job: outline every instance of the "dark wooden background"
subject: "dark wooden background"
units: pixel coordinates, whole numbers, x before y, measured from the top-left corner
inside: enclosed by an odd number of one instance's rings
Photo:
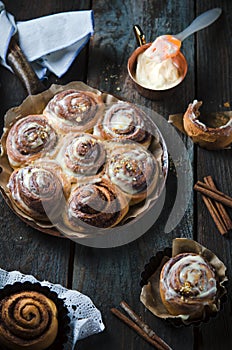
[[[118,305],[121,300],[126,300],[139,315],[176,350],[215,350],[232,348],[232,311],[231,307],[232,275],[232,232],[225,238],[219,234],[202,202],[201,197],[193,193],[187,210],[179,225],[170,234],[163,231],[175,198],[177,181],[175,171],[171,168],[169,174],[166,189],[166,198],[164,208],[158,220],[148,232],[134,242],[120,247],[108,249],[97,249],[80,245],[68,240],[45,235],[29,227],[13,214],[1,197],[0,200],[0,252],[1,262],[0,267],[10,271],[16,269],[26,274],[32,274],[40,280],[46,279],[80,291],[90,296],[97,307],[101,310],[106,329],[103,333],[88,338],[79,342],[78,349],[125,350],[148,350],[152,347],[145,342],[110,313],[110,308]],[[81,80],[98,89],[114,94],[152,109],[167,119],[169,114],[183,112],[194,97],[203,101],[202,113],[206,111],[228,110],[224,105],[225,101],[231,103],[232,81],[231,59],[232,55],[232,2],[228,0],[195,1],[191,0],[147,0],[75,1],[67,0],[33,1],[27,0],[9,1],[5,0],[5,4],[9,12],[15,15],[17,20],[24,20],[58,12],[93,8],[95,18],[95,34],[86,48],[82,51],[66,74],[60,80],[51,74],[47,82],[47,86],[54,82],[63,84],[75,80]],[[186,237],[193,238],[217,253],[227,266],[229,279],[227,303],[216,319],[197,327],[185,327],[175,328],[168,323],[153,316],[139,301],[141,272],[151,256],[165,247],[170,246],[174,237]],[[145,99],[135,91],[127,74],[127,60],[136,46],[132,28],[134,24],[139,24],[144,30],[148,42],[158,35],[169,33],[176,33],[182,30],[199,14],[213,7],[222,7],[223,13],[219,20],[209,27],[184,41],[183,50],[188,62],[188,74],[180,92],[167,100],[156,102]],[[222,191],[232,194],[232,181],[231,150],[210,152],[194,146],[190,140],[182,136],[193,165],[194,181],[211,174]],[[10,107],[20,104],[27,94],[21,84],[15,76],[4,68],[0,66],[0,125],[2,131],[4,114]],[[193,185],[190,178],[189,187]]]

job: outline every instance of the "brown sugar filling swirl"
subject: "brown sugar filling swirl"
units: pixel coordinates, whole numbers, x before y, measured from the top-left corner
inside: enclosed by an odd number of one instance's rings
[[[12,199],[19,208],[26,213],[30,214],[31,216],[42,220],[43,219],[47,220],[47,215],[52,216],[53,211],[59,213],[63,192],[62,183],[58,176],[53,171],[39,167],[28,166],[14,171],[10,178],[8,186],[11,192]]]
[[[13,125],[8,134],[6,146],[9,159],[10,163],[12,163],[12,166],[19,166],[26,163],[34,160],[53,150],[57,143],[58,139],[56,132],[53,128],[48,122],[47,118],[41,115],[31,115],[19,120]]]
[[[127,203],[121,193],[120,194],[111,183],[105,180],[101,180],[101,181],[94,183],[78,186],[72,193],[68,202],[66,213],[67,215],[68,225],[72,225],[74,227],[78,227],[80,224],[80,220],[89,225],[104,228],[112,227],[122,220],[128,209]]]
[[[91,129],[96,122],[98,117],[98,113],[103,105],[101,97],[91,92],[86,91],[82,91],[71,89],[59,93],[54,96],[50,101],[44,111],[45,115],[50,117],[54,125],[56,124],[59,128],[65,131],[83,131]]]
[[[173,314],[189,314],[194,313],[201,309],[206,305],[210,305],[215,302],[217,291],[217,282],[214,270],[204,259],[204,258],[199,255],[191,253],[183,253],[171,258],[164,266],[161,273],[160,282],[161,297],[168,310]]]
[[[35,349],[45,349],[53,343],[56,337],[58,330],[57,309],[53,301],[42,294],[34,291],[21,291],[3,299],[0,304],[1,315],[0,332],[0,337],[3,341],[11,349],[22,349],[26,348]]]
[[[66,167],[76,174],[83,175],[95,175],[103,165],[105,161],[105,150],[103,144],[93,136],[89,134],[79,134],[72,137],[65,149],[64,156],[64,160]]]
[[[151,140],[151,134],[146,130],[145,125],[146,116],[143,111],[138,108],[130,103],[123,102],[119,102],[112,105],[106,112],[104,117],[101,122],[95,129],[99,131],[95,134],[100,135],[105,139],[119,139],[135,141],[149,147]]]

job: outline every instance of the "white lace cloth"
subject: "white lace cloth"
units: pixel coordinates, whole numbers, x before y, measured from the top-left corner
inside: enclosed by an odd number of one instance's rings
[[[66,350],[73,350],[75,346],[77,341],[84,338],[97,333],[103,331],[105,327],[102,320],[100,311],[97,309],[89,297],[77,291],[67,289],[58,284],[53,284],[47,281],[38,281],[34,276],[30,275],[25,275],[17,271],[8,272],[0,268],[0,288],[2,288],[7,284],[13,284],[16,282],[24,282],[29,281],[33,283],[39,282],[43,286],[48,286],[50,290],[56,292],[59,298],[64,300],[64,303],[68,310],[70,319],[70,332],[68,335],[68,341],[63,348]]]

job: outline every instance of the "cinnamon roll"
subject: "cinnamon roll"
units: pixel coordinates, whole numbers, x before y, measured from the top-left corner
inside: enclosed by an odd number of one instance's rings
[[[58,155],[57,159],[66,173],[72,176],[84,177],[94,175],[100,172],[105,161],[106,153],[105,148],[103,142],[96,137],[90,134],[86,133],[77,133],[73,134],[68,134],[65,138],[61,150]]]
[[[14,170],[9,179],[8,186],[10,193],[10,197],[13,203],[24,213],[35,219],[44,221],[55,220],[60,214],[63,207],[64,197],[68,196],[70,186],[64,175],[58,169],[54,164],[52,164],[53,168],[38,163],[38,165],[32,165]]]
[[[148,148],[151,142],[152,135],[149,131],[149,122],[144,112],[137,107],[129,103],[120,101],[114,104],[107,110],[105,114],[101,120],[94,128],[94,134],[106,140],[115,139],[125,140],[125,139],[137,142]]]
[[[91,131],[93,127],[96,123],[102,111],[104,105],[101,96],[89,91],[80,91],[72,89],[64,91],[57,94],[50,100],[43,113],[48,117],[52,124],[56,126],[61,132],[76,132]]]
[[[97,178],[94,182],[78,185],[71,193],[69,200],[68,200],[64,216],[64,221],[65,225],[75,231],[81,226],[85,224],[101,228],[108,228],[116,226],[121,221],[128,211],[128,205],[125,196],[113,185],[108,180]]]
[[[7,137],[6,146],[8,158],[10,163],[13,168],[19,167],[37,159],[47,154],[53,154],[58,141],[58,136],[56,132],[52,126],[48,122],[47,118],[42,115],[30,115],[17,121],[11,128]]]
[[[108,159],[106,165],[106,173],[112,183],[118,186],[127,196],[130,200],[130,205],[138,203],[145,199],[155,188],[157,184],[159,172],[159,167],[157,161],[151,152],[134,142],[126,141],[120,143],[112,141],[107,147],[111,149],[108,152]]]
[[[21,291],[6,297],[0,301],[0,342],[9,349],[16,350],[30,349],[31,350],[43,350],[48,348],[56,339],[58,331],[58,318],[57,320],[58,312],[55,303],[50,299],[41,293],[34,291]]]
[[[214,268],[201,256],[194,253],[181,253],[167,261],[163,267],[160,276],[160,293],[162,301],[169,313],[173,315],[187,315],[193,317],[199,317],[204,314],[204,310],[206,307],[213,310],[215,307],[215,303],[217,299],[218,283]]]

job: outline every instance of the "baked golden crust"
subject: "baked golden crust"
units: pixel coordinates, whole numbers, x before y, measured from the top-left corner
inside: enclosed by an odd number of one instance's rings
[[[0,320],[1,318],[0,327],[0,342],[8,348],[14,350],[22,350],[26,349],[35,350],[43,350],[48,348],[55,340],[58,332],[57,308],[54,302],[41,293],[34,291],[21,291],[6,297],[0,302]]]

